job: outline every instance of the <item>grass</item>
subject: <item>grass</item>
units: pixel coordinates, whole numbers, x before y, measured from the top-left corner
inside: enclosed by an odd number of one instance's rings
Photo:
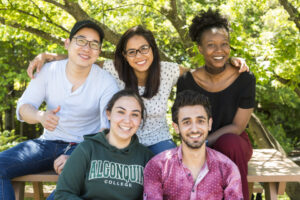
[[[279,195],[277,196],[277,200],[290,200],[290,199],[285,192],[284,195]],[[263,192],[262,196],[262,200],[265,200],[265,195]]]
[[[50,193],[55,189],[56,185],[56,183],[45,182],[44,184],[43,182],[43,189],[44,193]],[[26,183],[25,188],[25,194],[26,192],[33,193],[33,188],[31,183]],[[24,200],[34,200],[33,198],[29,197],[25,197]]]

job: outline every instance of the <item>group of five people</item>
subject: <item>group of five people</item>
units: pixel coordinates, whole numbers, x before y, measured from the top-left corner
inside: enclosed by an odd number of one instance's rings
[[[221,16],[218,11],[207,10],[195,17],[190,28],[191,39],[197,43],[200,53],[204,56],[205,65],[191,72],[174,63],[160,61],[159,52],[152,32],[140,26],[132,27],[123,34],[116,48],[114,60],[105,61],[100,68],[93,64],[99,56],[104,35],[100,27],[95,23],[88,20],[77,22],[72,29],[69,37],[64,43],[69,55],[59,55],[43,54],[36,58],[27,70],[32,78],[33,67],[47,61],[53,61],[44,65],[37,76],[33,78],[18,103],[17,108],[18,118],[28,123],[41,123],[45,131],[40,138],[24,142],[10,149],[0,153],[0,199],[14,199],[14,194],[10,179],[17,176],[49,170],[54,168],[60,175],[56,190],[48,199],[141,199],[144,190],[143,199],[249,199],[247,180],[247,162],[251,158],[252,150],[248,136],[244,131],[253,111],[255,92],[255,77],[249,72],[240,73],[239,68],[233,67],[228,63],[230,51],[230,39],[227,19]],[[183,145],[177,148],[171,137],[166,119],[168,97],[172,88],[177,82],[177,97],[172,108],[172,117],[174,129],[180,136]],[[42,111],[38,108],[44,100],[47,104],[47,111]],[[241,60],[235,58],[230,61],[239,67],[243,64]],[[150,161],[153,154],[159,154]]]

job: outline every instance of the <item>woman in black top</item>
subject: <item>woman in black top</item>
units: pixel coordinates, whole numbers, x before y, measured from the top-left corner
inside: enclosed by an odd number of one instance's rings
[[[255,96],[255,76],[251,73],[245,72],[240,74],[237,69],[230,66],[227,61],[230,53],[230,46],[229,27],[227,19],[222,17],[218,11],[212,11],[210,8],[207,12],[203,12],[194,18],[190,30],[190,35],[193,41],[197,42],[200,53],[204,56],[205,61],[205,65],[183,75],[179,80],[177,84],[177,92],[189,89],[197,91],[205,95],[210,99],[212,107],[213,124],[212,130],[208,137],[208,145],[221,152],[233,160],[239,168],[242,179],[244,200],[249,200],[247,177],[247,163],[250,159],[252,154],[252,147],[245,129],[253,111]]]

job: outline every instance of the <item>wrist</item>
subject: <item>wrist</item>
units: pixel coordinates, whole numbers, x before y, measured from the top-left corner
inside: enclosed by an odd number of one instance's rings
[[[42,120],[44,116],[45,112],[46,111],[42,111],[38,110],[36,114],[36,121],[37,121],[42,124]]]
[[[52,53],[45,52],[47,53],[43,53],[43,57],[47,63],[48,62],[54,61],[57,55],[58,54]]]

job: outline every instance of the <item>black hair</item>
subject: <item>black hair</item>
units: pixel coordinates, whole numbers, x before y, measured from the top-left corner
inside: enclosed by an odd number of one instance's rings
[[[144,125],[146,118],[146,109],[143,101],[139,94],[134,91],[135,90],[129,89],[123,89],[113,95],[109,102],[108,101],[106,110],[110,112],[111,112],[112,109],[116,101],[122,97],[132,97],[137,100],[137,101],[141,108],[141,115]]]
[[[195,91],[189,90],[185,90],[181,92],[177,94],[177,96],[172,107],[172,121],[177,124],[178,124],[178,115],[179,109],[186,106],[190,106],[199,105],[203,106],[205,110],[209,120],[209,117],[210,119],[212,115],[211,112],[211,106],[208,98],[200,93]]]
[[[69,37],[69,38],[71,41],[73,37],[77,32],[83,28],[89,28],[94,29],[98,33],[100,41],[100,45],[102,44],[104,37],[105,36],[103,31],[101,27],[97,24],[94,22],[90,20],[84,20],[76,22],[71,30]]]
[[[214,11],[210,8],[209,7],[208,11],[200,11],[198,15],[197,15],[193,18],[192,23],[189,29],[189,35],[192,40],[198,44],[201,44],[201,39],[202,35],[205,31],[210,29],[213,28],[224,28],[229,34],[229,24],[228,20],[219,13],[219,10]]]
[[[114,63],[115,68],[118,73],[119,77],[125,84],[125,88],[130,88],[138,92],[138,81],[133,69],[129,64],[126,59],[124,55],[125,55],[126,47],[128,40],[134,36],[138,35],[144,37],[147,41],[152,49],[153,55],[153,61],[149,68],[149,71],[146,82],[144,94],[141,96],[145,98],[150,98],[157,94],[160,84],[160,58],[158,48],[153,35],[150,30],[146,29],[139,25],[140,26],[135,26],[129,29],[123,34],[116,47]]]

